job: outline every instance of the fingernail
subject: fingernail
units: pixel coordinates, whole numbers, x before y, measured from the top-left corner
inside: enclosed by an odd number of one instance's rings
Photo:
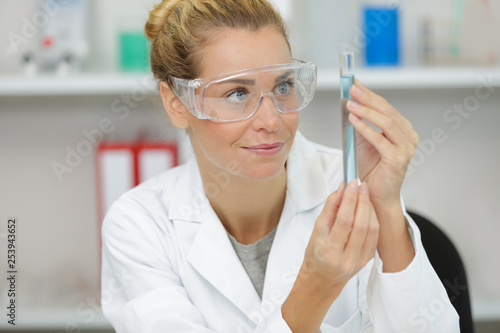
[[[349,117],[351,117],[352,122],[357,122],[361,120],[361,118],[360,118],[356,115],[352,113],[350,113]]]
[[[369,193],[367,184],[363,182],[360,187],[361,192],[364,193]]]
[[[357,192],[358,191],[358,187],[357,180],[354,180],[350,182],[348,186],[349,191],[353,192]]]
[[[353,100],[349,100],[348,103],[348,108],[354,110],[355,110],[359,109],[360,105],[360,104]]]
[[[355,85],[359,87],[363,87],[364,86],[359,79],[356,78],[355,81]]]
[[[359,87],[355,85],[354,88],[354,92],[356,96],[360,96],[362,95],[362,91]]]

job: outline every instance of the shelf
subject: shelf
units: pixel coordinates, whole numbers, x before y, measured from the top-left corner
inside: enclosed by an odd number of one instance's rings
[[[76,95],[116,95],[134,93],[142,93],[157,94],[158,89],[151,73],[110,73],[98,74],[87,73],[65,77],[60,77],[52,75],[44,75],[29,77],[18,75],[0,75],[0,96],[53,96]],[[356,76],[361,79],[363,83],[373,89],[422,89],[445,88],[473,88],[485,84],[496,87],[500,86],[500,68],[475,67],[471,68],[433,67],[420,68],[416,67],[408,68],[392,68],[361,68],[356,71]],[[320,69],[318,73],[318,91],[339,90],[339,85],[338,69]]]
[[[52,75],[42,75],[29,77],[18,75],[0,76],[0,96],[53,96],[76,95],[117,95],[129,93],[142,93],[146,92],[150,94],[157,92],[156,84],[151,73],[138,73],[124,74],[110,73],[96,74],[88,73],[64,77]]]
[[[472,88],[480,86],[484,81],[486,85],[500,87],[500,68],[488,68],[486,67],[478,68],[428,67],[418,68],[420,67],[400,68],[389,67],[387,68],[361,68],[355,72],[360,81],[372,89],[418,89],[441,88]],[[320,70],[318,73],[318,90],[339,90],[339,77],[338,70]]]

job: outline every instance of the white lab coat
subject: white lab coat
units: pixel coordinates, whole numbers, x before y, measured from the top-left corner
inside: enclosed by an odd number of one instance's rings
[[[117,332],[226,332],[230,333],[259,332],[291,332],[281,314],[281,305],[288,295],[297,276],[315,221],[323,206],[327,195],[337,188],[342,178],[342,152],[309,142],[298,132],[287,163],[287,188],[285,204],[268,260],[262,299],[260,299],[233,248],[225,230],[207,200],[195,158],[184,165],[165,172],[126,193],[115,202],[104,219],[102,231],[102,310]],[[412,220],[407,216],[409,228],[416,252],[415,258],[405,270],[397,273],[382,273],[382,263],[378,255],[349,281],[328,312],[321,327],[321,332],[367,332],[396,333],[425,332],[448,333],[459,332],[457,315],[446,294],[445,290],[430,264],[421,243],[419,231]],[[213,182],[204,188],[213,195],[223,190],[226,178],[222,174],[213,176]]]

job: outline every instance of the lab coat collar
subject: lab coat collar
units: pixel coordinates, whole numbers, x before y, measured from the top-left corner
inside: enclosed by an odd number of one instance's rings
[[[205,218],[204,213],[210,204],[206,196],[203,184],[195,156],[193,154],[183,167],[184,169],[179,177],[174,190],[168,189],[168,192],[173,193],[175,196],[168,201],[172,204],[168,207],[169,217],[170,220],[183,220],[193,222],[202,222]]]
[[[287,162],[287,195],[290,199],[295,209],[295,213],[311,209],[324,202],[329,192],[327,179],[323,164],[317,150],[317,145],[309,141],[298,131],[297,131],[294,143],[289,155]]]

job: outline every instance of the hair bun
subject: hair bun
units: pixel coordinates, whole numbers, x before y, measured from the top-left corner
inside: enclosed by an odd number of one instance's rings
[[[161,3],[156,5],[153,10],[150,11],[149,18],[145,25],[144,33],[147,39],[152,42],[163,28],[167,22],[168,18],[172,12],[182,0],[163,0]]]

